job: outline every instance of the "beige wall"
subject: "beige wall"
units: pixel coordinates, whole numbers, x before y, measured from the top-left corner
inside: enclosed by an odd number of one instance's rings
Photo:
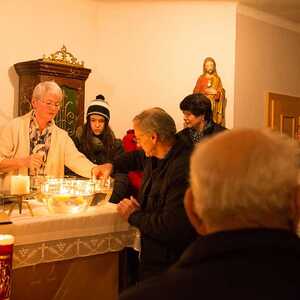
[[[118,136],[123,136],[127,128],[131,127],[131,118],[142,109],[153,106],[163,106],[175,119],[180,130],[182,123],[182,117],[178,107],[179,102],[183,97],[191,92],[202,67],[202,60],[207,56],[212,56],[216,59],[218,70],[227,93],[228,100],[227,111],[227,126],[231,127],[233,123],[233,109],[236,6],[231,3],[213,3],[190,1],[108,1],[82,0],[54,0],[50,1],[30,0],[3,0],[0,4],[1,15],[0,20],[1,49],[0,72],[1,91],[0,104],[0,124],[16,115],[16,107],[18,79],[12,65],[17,62],[41,58],[43,54],[49,54],[59,49],[64,44],[78,58],[85,61],[85,67],[93,69],[86,83],[86,101],[91,100],[97,93],[103,93],[111,104],[112,110],[112,127]]]
[[[300,97],[300,33],[296,31],[285,29],[279,25],[275,25],[258,19],[257,18],[238,14],[237,19],[236,65],[234,123],[234,127],[263,127],[267,124],[265,122],[266,106],[265,99],[268,92],[284,94]]]
[[[61,48],[64,43],[78,58],[85,61],[87,66],[93,69],[96,67],[97,42],[96,35],[98,9],[98,3],[88,0],[54,0],[50,1],[30,0],[26,1],[18,0],[4,0],[0,2],[0,25],[1,47],[0,74],[1,89],[0,106],[0,124],[16,115],[17,107],[16,105],[17,97],[18,78],[13,67],[13,63],[41,58],[43,54],[49,54]],[[90,93],[90,86],[94,84],[95,79],[93,77],[89,80],[87,92]]]
[[[120,135],[124,135],[124,129],[131,127],[131,117],[146,107],[160,106],[167,110],[176,120],[178,129],[182,129],[182,115],[178,106],[183,97],[192,92],[197,78],[202,71],[202,61],[207,56],[212,56],[216,59],[218,70],[227,93],[228,100],[227,111],[227,125],[231,127],[233,123],[234,59],[235,53],[235,28],[236,6],[232,4],[210,4],[191,1],[142,1],[124,2],[106,1],[99,4],[98,30],[99,47],[97,63],[99,68],[96,75],[98,82],[98,91],[104,93],[111,102],[113,109],[112,127]]]
[[[1,95],[0,100],[0,124],[16,115],[17,107],[18,79],[12,65],[17,62],[41,58],[43,54],[49,54],[57,50],[64,44],[81,60],[85,60],[85,66],[92,69],[86,85],[86,101],[91,100],[97,93],[103,93],[111,104],[112,110],[112,127],[118,136],[123,136],[127,128],[131,127],[131,118],[142,109],[153,106],[162,106],[175,118],[178,128],[182,126],[182,115],[177,105],[183,97],[192,91],[196,80],[201,71],[203,59],[207,56],[214,57],[227,94],[226,123],[227,127],[259,127],[264,126],[265,93],[270,92],[300,96],[300,33],[286,29],[238,12],[234,4],[218,2],[214,3],[190,1],[108,1],[82,0],[54,0],[50,2],[35,0],[3,0],[0,4],[0,31],[2,44],[0,66]]]

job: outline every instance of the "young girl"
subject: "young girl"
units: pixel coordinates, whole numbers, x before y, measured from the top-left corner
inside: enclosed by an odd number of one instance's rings
[[[108,104],[105,100],[104,96],[98,95],[95,100],[91,101],[88,106],[87,115],[87,122],[81,127],[77,128],[74,141],[79,151],[86,155],[87,158],[96,164],[111,163],[120,155],[124,153],[121,140],[116,138],[113,132],[109,126],[110,114],[110,109]],[[123,199],[127,194],[129,183],[127,174],[119,174],[112,174],[115,180],[114,185],[114,189],[111,197],[110,202],[116,203]]]

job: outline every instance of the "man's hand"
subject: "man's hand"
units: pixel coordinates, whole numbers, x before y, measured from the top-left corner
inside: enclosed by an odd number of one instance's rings
[[[140,209],[140,205],[136,199],[132,197],[129,198],[131,199],[125,198],[117,204],[117,210],[121,217],[128,221],[128,219],[132,213]]]
[[[25,166],[29,168],[30,170],[30,174],[32,175],[36,175],[37,171],[41,166],[43,162],[43,154],[39,153],[35,153],[27,157],[24,162],[25,162]]]
[[[0,171],[3,172],[8,172],[14,170],[18,170],[22,168],[26,168],[30,169],[30,175],[36,175],[37,171],[41,166],[43,162],[43,155],[40,153],[35,153],[24,158],[24,157],[20,158],[4,159],[0,162]]]
[[[98,178],[102,177],[106,179],[107,178],[112,174],[113,166],[112,164],[108,163],[100,165],[93,167],[91,171],[92,173],[92,177]]]

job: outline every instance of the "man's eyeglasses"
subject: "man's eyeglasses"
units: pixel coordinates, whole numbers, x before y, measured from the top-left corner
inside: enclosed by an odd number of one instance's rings
[[[55,103],[49,102],[51,101],[47,101],[39,100],[46,105],[48,107],[53,107],[57,109],[59,109],[61,107],[61,103],[59,102]]]
[[[146,135],[148,134],[144,133],[141,133],[143,134],[139,134],[138,137],[135,133],[135,142],[138,144],[140,144],[141,138]]]

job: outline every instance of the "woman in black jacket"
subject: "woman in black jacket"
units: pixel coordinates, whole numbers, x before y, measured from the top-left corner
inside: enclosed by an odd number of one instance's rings
[[[99,95],[88,105],[87,116],[87,121],[84,125],[77,128],[74,140],[75,144],[79,151],[86,155],[87,158],[96,164],[113,163],[115,159],[125,152],[124,151],[121,140],[116,138],[112,130],[109,125],[110,115],[110,109],[108,104],[105,100],[104,96]],[[114,189],[109,202],[117,203],[125,197],[127,196],[129,184],[127,173],[117,173],[112,175],[115,180],[114,185]]]
[[[184,124],[185,128],[178,133],[182,137],[186,140],[189,144],[194,145],[200,142],[204,139],[208,137],[227,129],[219,124],[218,124],[213,121],[213,114],[210,101],[204,94],[198,93],[186,96],[180,103],[180,109],[182,110],[184,117]]]

